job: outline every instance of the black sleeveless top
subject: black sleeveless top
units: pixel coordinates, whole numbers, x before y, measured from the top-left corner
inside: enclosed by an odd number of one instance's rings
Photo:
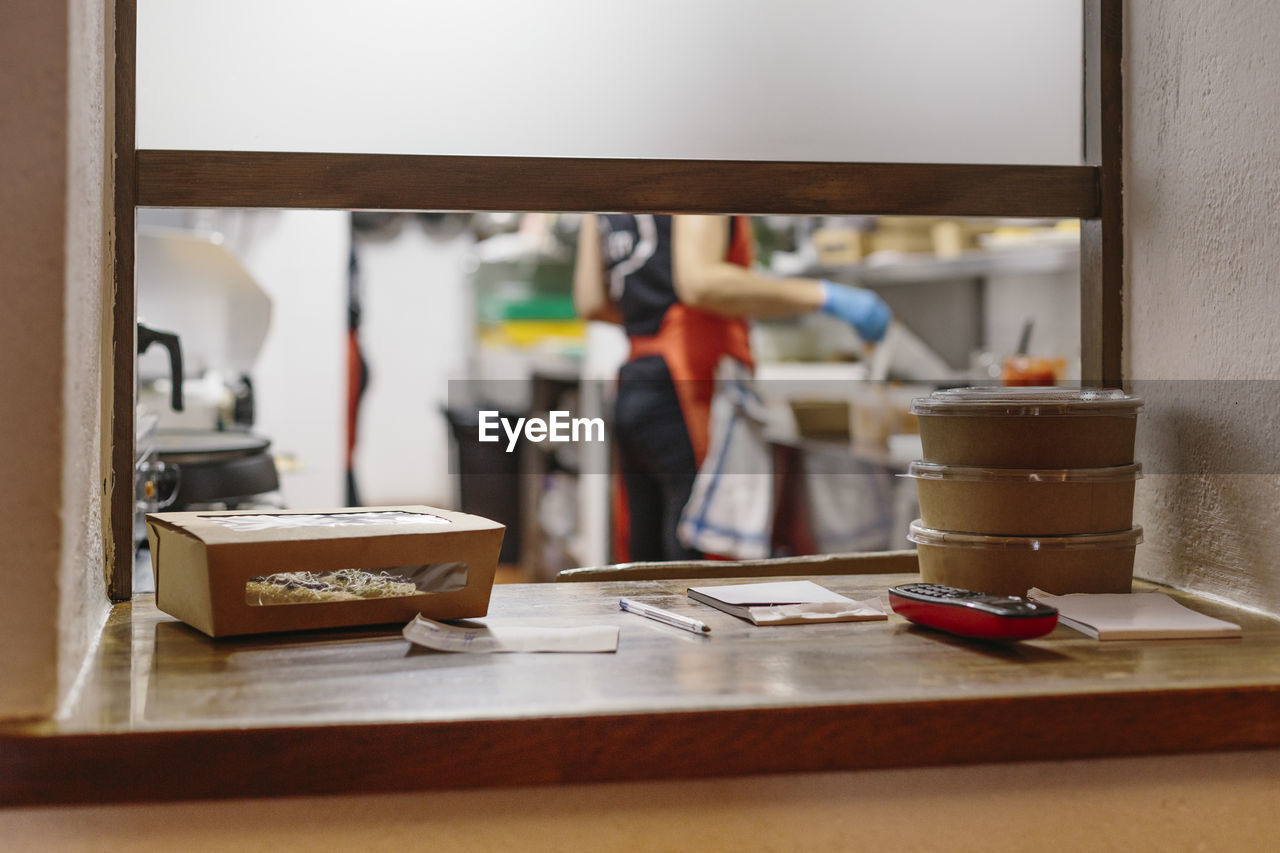
[[[672,216],[648,214],[603,214],[598,216],[601,247],[606,266],[608,291],[612,301],[616,303],[622,316],[625,330],[631,336],[656,335],[667,309],[678,301],[674,285],[671,248]]]

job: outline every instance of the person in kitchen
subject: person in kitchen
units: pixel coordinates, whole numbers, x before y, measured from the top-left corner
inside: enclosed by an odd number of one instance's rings
[[[817,279],[771,277],[752,270],[753,242],[747,216],[601,214],[583,216],[573,283],[576,309],[584,318],[621,323],[629,338],[631,354],[620,370],[614,427],[623,480],[627,526],[625,559],[641,561],[696,559],[702,555],[679,541],[676,529],[707,448],[711,399],[716,368],[724,356],[752,366],[747,319],[787,316],[819,311],[848,322],[866,342],[877,342],[885,335],[892,316],[888,306],[872,291]]]

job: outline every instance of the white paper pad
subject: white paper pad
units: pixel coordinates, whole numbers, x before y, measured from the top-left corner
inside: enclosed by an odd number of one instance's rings
[[[616,626],[599,625],[591,626],[559,627],[477,624],[462,626],[451,625],[427,619],[419,615],[403,628],[403,636],[412,643],[439,651],[469,653],[540,652],[583,653],[616,652],[619,630]]]
[[[858,601],[836,593],[810,581],[788,581],[700,587],[687,589],[690,598],[752,622],[757,625],[781,625],[820,622],[887,620],[887,614],[877,600]]]
[[[1056,607],[1059,611],[1059,622],[1099,640],[1198,638],[1224,638],[1241,636],[1242,632],[1238,625],[1208,616],[1185,607],[1163,593],[1154,592],[1119,594],[1073,594],[1058,596],[1034,588],[1027,593],[1029,598]]]

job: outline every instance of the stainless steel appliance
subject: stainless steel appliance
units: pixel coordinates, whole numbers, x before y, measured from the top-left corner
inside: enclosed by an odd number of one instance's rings
[[[255,402],[251,371],[270,325],[271,301],[236,257],[217,236],[174,229],[142,228],[138,235],[137,262],[139,316],[146,319],[138,325],[137,489],[139,515],[158,509],[233,509],[248,506],[278,506],[279,481],[269,438],[254,433]]]

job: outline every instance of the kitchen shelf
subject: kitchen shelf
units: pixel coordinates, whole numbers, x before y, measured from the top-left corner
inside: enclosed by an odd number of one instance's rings
[[[813,265],[804,271],[802,275],[828,278],[871,286],[882,286],[1019,275],[1045,275],[1077,270],[1079,266],[1079,245],[1072,243],[1016,246],[968,251],[956,256],[943,258],[928,254],[903,254],[891,261],[886,261],[836,266]]]

